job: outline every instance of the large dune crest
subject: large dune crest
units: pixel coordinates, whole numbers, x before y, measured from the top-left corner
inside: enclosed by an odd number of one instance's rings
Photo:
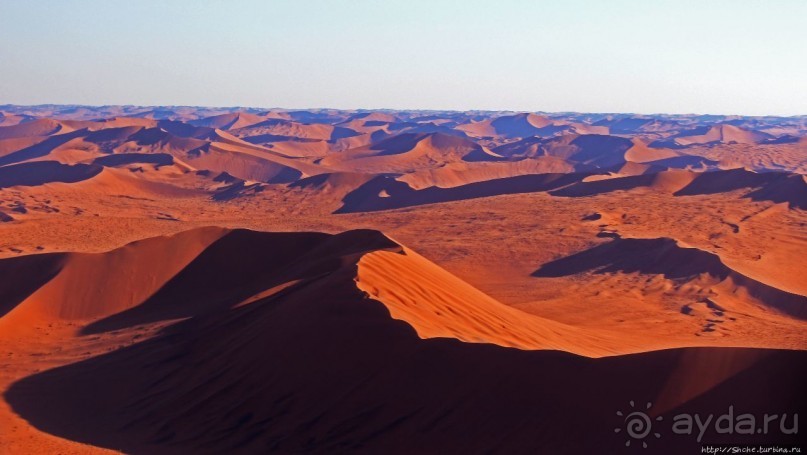
[[[596,273],[635,273],[660,275],[678,285],[698,288],[711,305],[719,306],[725,297],[730,301],[747,296],[767,307],[801,319],[807,318],[807,296],[793,293],[780,289],[743,274],[727,265],[718,254],[687,246],[671,238],[624,238],[617,235],[612,241],[541,266],[532,276],[539,277],[566,276],[589,271]],[[733,304],[722,304],[727,308]],[[685,313],[688,308],[681,308]]]
[[[468,162],[501,159],[499,155],[465,138],[438,133],[417,134],[411,133],[405,133],[383,140],[376,144],[335,153],[324,158],[318,163],[331,168],[345,170],[349,169],[362,172],[389,173],[404,173],[441,166],[455,162]]]
[[[320,450],[418,451],[425,447],[453,451],[468,427],[485,426],[493,431],[461,445],[469,451],[565,448],[617,447],[612,428],[601,423],[623,405],[621,397],[633,394],[658,402],[664,411],[679,412],[721,404],[728,396],[745,411],[761,410],[772,404],[790,412],[798,406],[792,391],[801,378],[792,367],[805,359],[802,352],[740,349],[676,349],[594,359],[548,349],[570,346],[602,349],[602,341],[558,323],[524,315],[493,300],[376,231],[352,231],[334,235],[311,233],[273,233],[208,228],[134,243],[108,253],[92,255],[30,256],[14,260],[13,270],[38,270],[40,287],[0,318],[0,323],[94,321],[79,330],[99,340],[122,333],[139,333],[124,346],[18,380],[4,394],[13,409],[42,431],[77,441],[134,452],[184,453],[202,450],[246,452]],[[491,436],[521,425],[549,428],[550,432],[528,438],[519,432],[504,440]],[[123,287],[138,291],[123,302],[106,291]],[[733,392],[738,384],[759,391],[739,399]],[[680,437],[669,447],[686,451],[695,443]],[[154,268],[154,257],[165,258],[165,248],[180,254]],[[485,389],[481,405],[468,406],[467,397]],[[578,436],[572,445],[551,435],[560,431]],[[143,326],[171,323],[141,339]],[[1,343],[23,335],[3,329]],[[708,375],[680,374],[711,365]],[[765,387],[770,374],[778,376],[780,387]],[[566,412],[570,407],[580,413],[572,417]],[[676,389],[664,387],[675,379]],[[6,298],[10,289],[0,286]]]
[[[50,279],[10,308],[0,322],[9,334],[48,320],[93,321],[82,330],[89,333],[121,329],[147,323],[176,320],[246,304],[282,291],[291,292],[322,276],[336,274],[356,281],[360,289],[387,306],[393,317],[407,322],[423,337],[452,337],[464,341],[489,343],[525,349],[560,349],[598,355],[611,351],[596,337],[582,334],[573,328],[521,313],[494,300],[415,253],[402,247],[376,231],[352,231],[333,236],[314,233],[266,233],[216,228],[202,228],[170,236],[143,240],[106,253],[61,253],[36,256],[29,261],[6,260],[24,267],[45,270]]]
[[[684,131],[676,135],[672,136],[668,142],[661,142],[661,144],[668,144],[673,146],[684,147],[701,144],[738,143],[756,144],[773,138],[773,136],[767,133],[744,129],[740,127],[728,124],[719,124],[709,127],[700,127],[688,131]]]
[[[807,221],[807,117],[414,110],[271,109],[242,107],[4,105],[0,107],[0,443],[1,453],[621,453],[627,444],[618,410],[653,403],[649,413],[668,424],[676,413],[722,413],[732,404],[736,413],[794,413],[803,411],[807,334],[807,271],[803,254]],[[795,444],[798,435],[709,433],[702,443]],[[648,453],[693,453],[702,450],[697,438],[675,438],[668,429],[649,441]]]

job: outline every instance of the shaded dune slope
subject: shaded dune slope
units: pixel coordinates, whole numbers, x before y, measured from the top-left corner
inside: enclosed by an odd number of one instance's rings
[[[10,286],[0,298],[17,303],[6,309],[0,326],[13,330],[49,319],[90,321],[81,331],[85,333],[106,332],[154,322],[175,320],[225,310],[269,297],[279,292],[297,292],[330,275],[349,276],[348,282],[389,305],[394,317],[407,321],[425,337],[450,336],[464,341],[485,342],[524,348],[556,348],[597,354],[607,352],[594,338],[580,335],[574,328],[518,312],[494,300],[413,252],[406,250],[377,231],[350,231],[337,235],[314,233],[272,233],[214,228],[202,228],[167,237],[146,239],[106,253],[65,253],[34,256],[29,262],[42,270],[31,280],[42,283],[36,276],[49,277],[45,284],[23,287],[31,293],[21,298],[21,293]]]
[[[384,210],[428,204],[455,201],[499,195],[546,191],[566,186],[579,181],[586,174],[534,174],[482,181],[448,188],[430,187],[416,190],[406,183],[387,176],[377,176],[344,197],[342,206],[334,213],[345,213]]]
[[[725,171],[699,172],[681,170],[670,170],[657,173],[589,181],[581,181],[570,186],[550,192],[553,196],[572,197],[583,197],[618,191],[625,191],[638,188],[648,188],[671,193],[675,196],[689,196],[722,193],[745,189],[750,191],[741,196],[755,200],[767,200],[778,203],[787,202],[791,208],[807,208],[807,185],[802,175],[779,172],[757,173],[742,169],[734,169]]]
[[[803,408],[804,352],[731,349],[681,349],[601,359],[588,359],[554,351],[521,351],[444,339],[420,340],[406,324],[390,320],[381,304],[360,306],[338,294],[326,304],[280,299],[237,308],[222,318],[197,318],[169,328],[158,338],[93,359],[32,376],[15,384],[6,395],[13,408],[42,430],[75,440],[137,453],[233,452],[486,453],[531,453],[545,451],[564,453],[616,452],[626,441],[612,430],[623,423],[613,413],[628,408],[629,399],[656,402],[656,410],[670,412],[725,412],[729,402],[739,411],[761,414],[771,409],[792,414]],[[668,432],[662,445],[654,446],[654,453],[676,453],[700,449],[695,437],[671,437]],[[796,442],[795,437],[724,435],[709,434],[703,442]],[[738,395],[737,390],[754,391]]]
[[[9,126],[0,126],[0,139],[25,137],[48,136],[60,133],[64,133],[74,130],[62,122],[51,119],[42,118],[31,121]]]
[[[432,168],[454,162],[489,161],[502,158],[472,141],[462,137],[437,133],[419,134],[411,133],[403,133],[370,145],[332,154],[319,161],[322,165],[336,169],[364,172],[410,172],[420,169]]]
[[[551,156],[564,159],[571,162],[592,167],[609,168],[626,164],[626,152],[636,146],[631,140],[614,136],[591,134],[569,134],[549,139],[543,139],[539,137],[531,137],[512,143],[496,147],[493,152],[514,159],[541,156]]]
[[[766,284],[732,269],[718,255],[696,248],[683,246],[672,238],[652,238],[646,239],[617,237],[611,241],[581,252],[545,264],[532,274],[537,277],[555,277],[571,275],[585,272],[604,273],[634,273],[662,275],[666,278],[681,283],[699,281],[705,286],[723,289],[732,294],[747,294],[769,307],[801,319],[807,319],[807,296],[791,293]]]
[[[67,165],[52,161],[39,161],[0,167],[0,188],[16,186],[36,186],[54,182],[74,183],[89,179],[99,174],[104,168],[99,165],[89,165],[83,164]]]
[[[758,201],[787,202],[791,208],[807,208],[807,183],[802,175],[778,172],[758,173],[741,169],[709,172],[699,172],[683,170],[671,170],[652,172],[653,168],[633,169],[639,175],[620,175],[610,176],[593,173],[554,173],[519,175],[468,183],[447,181],[455,186],[446,187],[430,186],[414,188],[412,184],[428,184],[435,180],[433,176],[420,177],[413,175],[395,178],[391,176],[376,176],[343,197],[343,205],[334,213],[346,213],[383,210],[509,194],[536,192],[549,192],[551,196],[568,197],[588,197],[618,191],[627,191],[642,188],[683,196],[703,195],[748,190],[742,197]]]
[[[72,159],[104,166],[119,166],[139,163],[161,165],[176,163],[190,170],[204,169],[219,173],[224,172],[244,180],[268,183],[290,183],[304,176],[323,172],[319,168],[273,152],[242,140],[223,131],[208,128],[201,131],[184,131],[188,133],[198,133],[199,137],[177,136],[160,127],[138,125],[116,126],[116,122],[97,130],[82,129],[48,137],[23,148],[0,155],[0,166],[23,163],[30,160],[60,160],[64,157],[81,157]],[[173,126],[171,130],[182,130]]]
[[[743,143],[752,144],[759,143],[774,138],[769,134],[757,131],[749,130],[732,125],[726,124],[718,124],[711,126],[704,126],[681,132],[668,139],[657,141],[650,145],[654,147],[661,147],[682,148],[694,145],[707,144],[734,143]]]
[[[552,350],[525,351],[489,344],[461,342],[453,331],[458,327],[485,342],[496,336],[494,323],[517,324],[493,301],[376,231],[351,231],[336,235],[311,233],[271,234],[250,231],[207,228],[143,241],[106,253],[91,255],[62,254],[34,256],[20,269],[43,270],[29,288],[48,282],[21,301],[0,320],[21,323],[20,315],[56,318],[89,318],[96,321],[83,329],[87,333],[126,329],[138,324],[183,318],[152,338],[76,363],[32,375],[13,384],[4,395],[15,411],[39,429],[69,439],[135,453],[235,452],[487,453],[493,451],[510,453],[615,451],[625,443],[613,430],[623,423],[613,412],[626,409],[629,400],[653,401],[655,412],[724,411],[728,402],[743,412],[794,412],[804,406],[805,352],[727,348],[686,348],[594,359]],[[786,438],[710,434],[706,442],[794,442]],[[668,437],[660,447],[666,453],[700,449],[695,437]],[[134,300],[120,301],[103,287],[119,290],[135,285],[141,290]],[[131,273],[110,273],[94,283],[92,274],[104,268]],[[449,322],[439,327],[436,311],[444,311]],[[81,280],[88,289],[66,287]],[[11,290],[0,284],[3,302]]]

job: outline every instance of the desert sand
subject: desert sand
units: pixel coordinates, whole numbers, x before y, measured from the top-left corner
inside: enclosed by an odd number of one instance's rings
[[[653,403],[651,417],[687,412],[724,412],[728,404],[749,413],[804,412],[807,351],[807,179],[807,118],[522,113],[510,112],[309,111],[172,107],[0,106],[0,453],[340,453],[613,453],[626,445],[615,413],[632,401]],[[651,453],[684,453],[701,447],[694,438],[666,436],[648,441]],[[707,442],[795,443],[793,435],[711,435]]]

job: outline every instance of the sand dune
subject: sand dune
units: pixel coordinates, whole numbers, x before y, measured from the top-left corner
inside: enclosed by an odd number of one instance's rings
[[[617,453],[626,447],[616,410],[652,402],[652,416],[688,412],[724,412],[728,402],[739,412],[798,412],[804,408],[805,314],[804,230],[807,205],[806,117],[579,113],[534,113],[311,109],[305,110],[171,106],[3,106],[0,115],[0,356],[0,452],[21,453],[517,453]],[[648,453],[683,453],[701,450],[695,438],[676,438],[668,433],[648,441]],[[708,434],[707,443],[798,443],[789,436]]]
[[[526,138],[531,137],[550,137],[560,133],[577,134],[608,134],[608,127],[564,121],[553,120],[545,116],[528,113],[517,114],[499,117],[457,126],[456,129],[476,137]]]
[[[431,187],[416,190],[403,181],[384,176],[375,177],[343,198],[343,205],[334,213],[346,213],[385,210],[406,207],[503,195],[546,191],[567,186],[579,181],[586,174],[538,174],[534,175],[524,175],[501,179],[496,179],[445,188]]]
[[[98,120],[88,121],[69,121],[69,125],[77,127],[76,129],[87,128],[94,130],[113,128],[139,126],[139,127],[150,128],[158,127],[162,124],[169,124],[175,122],[167,121],[160,121],[152,118],[132,117],[112,117]]]
[[[758,143],[773,138],[769,134],[756,131],[747,130],[732,125],[720,124],[709,127],[702,127],[687,131],[682,132],[674,136],[668,141],[661,142],[659,145],[666,144],[683,147],[698,144],[729,143]]]
[[[97,165],[87,165],[77,164],[71,166],[52,161],[40,161],[0,167],[0,188],[19,186],[36,186],[54,182],[65,182],[72,183],[88,179],[100,173],[103,168]]]
[[[326,155],[334,149],[342,149],[334,144],[338,141],[358,136],[357,132],[347,128],[325,124],[310,124],[278,119],[270,119],[251,126],[231,131],[245,142],[261,146],[284,155],[294,157],[321,157]]]
[[[508,177],[496,178],[482,168],[476,168],[481,177],[474,180],[474,172],[467,169],[459,171],[447,167],[440,171],[414,173],[397,178],[380,176],[370,180],[347,195],[337,213],[381,210],[509,194],[544,192],[560,197],[583,197],[644,188],[671,194],[675,196],[685,196],[726,193],[738,190],[753,190],[740,196],[754,200],[766,200],[774,202],[786,202],[793,208],[804,208],[806,190],[804,177],[785,173],[770,173],[760,174],[740,169],[709,172],[699,172],[677,169],[661,171],[656,168],[644,167],[640,169],[623,167],[625,173],[611,175],[591,173],[517,173],[505,172]]]
[[[158,127],[148,128],[140,126],[109,127],[98,131],[82,130],[54,136],[17,151],[0,156],[0,165],[33,160],[52,160],[70,164],[79,163],[92,163],[114,166],[137,163],[149,163],[161,165],[180,163],[190,170],[207,169],[217,173],[226,172],[246,180],[275,183],[286,183],[299,179],[305,169],[312,173],[318,173],[304,163],[297,163],[273,152],[243,141],[220,130],[208,130],[205,139],[176,136]]]
[[[262,122],[266,120],[264,117],[243,112],[235,112],[233,113],[228,113],[191,121],[189,123],[195,126],[200,126],[224,130],[230,130],[242,128]]]
[[[172,155],[160,153],[151,154],[145,153],[128,153],[124,154],[113,154],[99,157],[93,160],[93,163],[113,167],[132,164],[145,163],[157,165],[170,165],[174,164],[174,159]]]
[[[498,155],[467,139],[438,133],[426,134],[413,134],[405,133],[381,141],[373,145],[356,148],[330,155],[321,160],[319,164],[336,169],[364,172],[411,172],[416,170],[439,166],[453,162],[468,162],[500,159]]]
[[[675,193],[687,187],[696,177],[696,172],[681,170],[671,170],[654,173],[643,173],[638,175],[624,176],[615,176],[608,178],[578,182],[566,188],[559,189],[552,192],[553,196],[570,197],[578,197],[591,196],[616,191],[625,191],[645,187],[658,191],[662,191],[670,193]]]
[[[381,307],[355,308],[339,296],[331,300],[354,318],[348,320],[336,310],[316,316],[316,309],[285,297],[272,305],[261,302],[223,314],[225,324],[212,324],[209,317],[175,326],[156,339],[26,379],[14,385],[7,395],[14,408],[37,426],[59,436],[131,452],[186,453],[196,451],[260,452],[341,451],[404,453],[427,451],[475,453],[486,451],[595,451],[624,449],[625,440],[614,436],[614,410],[630,409],[630,404],[620,397],[638,395],[672,415],[706,409],[724,410],[726,400],[744,412],[761,414],[771,407],[793,414],[799,410],[798,384],[805,378],[796,366],[804,361],[804,353],[788,351],[686,349],[594,360],[553,352],[527,352],[438,340],[421,341],[403,324],[380,323],[385,316]],[[700,449],[696,438],[678,437],[652,447],[656,453],[678,453]],[[703,442],[768,441],[758,436],[719,435],[712,432]],[[468,428],[487,429],[468,439]],[[469,403],[467,398],[478,390],[487,391]],[[310,341],[315,338],[328,341],[328,348]],[[770,386],[770,376],[780,378],[775,388]],[[736,395],[738,388],[755,392]],[[296,334],[283,327],[301,327]],[[702,375],[686,375],[693,370],[704,371]],[[541,431],[516,431],[521,426]],[[676,388],[664,386],[674,380]]]
[[[625,154],[625,159],[630,162],[641,163],[653,162],[657,161],[681,156],[681,154],[677,151],[660,148],[651,148],[640,139],[632,138],[633,146],[629,148]]]
[[[47,137],[41,136],[34,136],[30,137],[0,139],[0,157],[28,148],[41,142],[47,139]]]
[[[325,124],[306,124],[287,120],[275,119],[271,119],[237,129],[231,128],[235,134],[243,139],[249,138],[248,142],[256,143],[265,142],[272,142],[272,137],[278,140],[294,138],[303,139],[313,139],[327,141],[331,141],[339,139],[358,135],[358,133],[348,128],[341,127]]]
[[[658,118],[648,117],[622,116],[618,116],[615,118],[608,118],[597,121],[593,123],[595,125],[608,127],[611,133],[616,134],[624,134],[650,132],[665,131],[673,130],[681,127],[677,122],[660,120]]]
[[[37,118],[29,115],[25,115],[11,114],[0,111],[0,127],[11,126],[31,121]]]
[[[35,320],[88,319],[109,316],[137,305],[154,293],[214,241],[227,231],[219,229],[201,229],[166,238],[147,239],[104,254],[50,254],[33,256],[21,264],[11,266],[23,277],[26,273],[25,268],[29,268],[34,283],[39,283],[40,287],[28,286],[28,296],[12,298],[18,304],[6,309],[6,313],[0,321],[4,333],[17,333],[32,329]],[[20,291],[6,288],[6,292]],[[37,278],[44,275],[47,279]]]
[[[358,288],[386,306],[393,318],[405,321],[423,338],[451,337],[468,342],[487,343],[526,349],[560,349],[596,357],[625,348],[607,336],[586,334],[572,327],[522,313],[494,300],[420,256],[375,231],[352,231],[333,236],[315,233],[265,233],[217,228],[201,228],[172,236],[146,239],[106,253],[62,253],[38,255],[25,259],[9,259],[1,268],[33,276],[22,292],[16,287],[0,288],[4,300],[9,303],[0,322],[6,334],[20,334],[40,323],[62,320],[90,321],[83,329],[83,333],[98,333],[163,321],[172,321],[253,303],[281,292],[285,295],[327,276],[340,277],[351,286],[359,286],[351,292],[359,296]],[[172,261],[159,261],[159,269],[153,264],[160,255],[171,255]],[[240,252],[235,263],[226,259],[234,251]]]
[[[378,131],[387,129],[389,124],[398,122],[401,120],[394,115],[382,112],[364,112],[351,115],[342,122],[337,123],[338,126],[363,133]]]
[[[798,208],[803,210],[807,209],[807,181],[804,175],[789,175],[784,178],[780,178],[756,190],[749,193],[744,196],[754,200],[765,200],[777,203],[787,203],[790,208]]]
[[[298,191],[305,193],[322,200],[324,206],[334,205],[333,211],[341,205],[340,201],[350,193],[354,191],[376,177],[375,175],[369,174],[338,172],[321,174],[301,179],[289,185],[289,188]]]
[[[6,334],[20,334],[41,322],[56,320],[93,320],[82,330],[87,333],[116,330],[152,322],[176,320],[267,299],[276,292],[290,292],[309,281],[318,281],[323,273],[342,275],[352,285],[351,274],[356,274],[359,288],[387,306],[394,318],[406,321],[423,337],[453,337],[464,341],[490,343],[521,348],[574,350],[596,355],[609,351],[602,341],[567,326],[520,313],[490,298],[411,251],[405,250],[379,233],[368,231],[349,232],[333,237],[322,234],[276,234],[206,228],[182,233],[171,237],[148,239],[103,254],[49,254],[22,261],[13,258],[7,268],[18,274],[33,273],[33,284],[25,286],[27,296],[22,296],[17,288],[0,289],[6,294],[2,300],[11,302],[0,322]],[[236,263],[225,260],[233,251],[242,251]],[[157,257],[170,254],[172,261],[159,261],[157,269],[154,264]],[[394,251],[383,254],[375,249]],[[265,262],[270,256],[274,263]]]
[[[494,152],[507,157],[518,159],[527,157],[550,156],[561,158],[578,164],[604,168],[620,166],[626,162],[626,153],[636,145],[629,140],[615,136],[601,135],[583,135],[569,134],[550,139],[530,138],[495,148]]]
[[[520,329],[539,319],[521,316],[472,289],[375,231],[355,231],[333,236],[310,233],[275,234],[203,228],[168,238],[149,239],[103,255],[31,256],[40,263],[13,264],[13,271],[44,271],[30,284],[47,283],[6,313],[0,323],[25,319],[102,318],[81,329],[101,339],[109,331],[133,330],[158,321],[185,319],[124,347],[28,377],[12,385],[5,395],[13,408],[36,427],[65,438],[132,452],[184,453],[201,450],[232,451],[355,450],[393,452],[427,450],[590,450],[625,446],[602,421],[626,405],[623,396],[638,396],[657,403],[657,411],[682,412],[731,402],[748,413],[773,407],[791,412],[798,409],[797,386],[804,378],[797,368],[805,353],[792,351],[688,348],[595,359],[550,350],[526,351],[459,341],[497,341],[519,347],[552,338],[565,344],[573,340],[554,323],[535,333]],[[693,438],[674,438],[666,447],[679,452],[699,445]],[[103,289],[132,289],[132,299],[122,300]],[[166,248],[181,254],[155,268],[154,258],[163,257]],[[489,430],[465,443],[468,428],[482,425]],[[520,425],[543,429],[540,433],[512,431]],[[767,387],[772,374],[778,378],[778,387]],[[707,442],[726,441],[718,434],[711,434]],[[473,400],[466,399],[480,389],[488,392]],[[756,393],[736,396],[739,387]],[[90,303],[80,295],[97,294]],[[429,306],[412,305],[413,297]],[[109,273],[125,268],[130,274]],[[695,368],[703,374],[686,375]]]
[[[717,290],[717,294],[710,297],[711,305],[718,305],[724,292],[731,294],[743,293],[748,294],[768,307],[802,319],[807,318],[807,296],[787,292],[744,275],[726,265],[718,255],[699,249],[685,246],[673,239],[667,238],[643,239],[617,237],[612,241],[582,252],[545,264],[532,274],[538,277],[546,277],[570,275],[588,271],[599,273],[634,273],[662,275],[680,285],[696,283],[698,287],[708,290]]]
[[[59,133],[71,132],[73,129],[58,121],[50,119],[38,119],[31,121],[9,126],[0,126],[0,139],[28,137],[35,137],[50,136]]]
[[[527,137],[539,135],[543,132],[550,135],[556,131],[552,126],[552,121],[547,117],[534,114],[525,113],[508,116],[504,116],[466,125],[461,125],[456,129],[478,136],[495,136],[499,135],[509,137]]]
[[[79,194],[112,195],[133,198],[178,198],[199,196],[204,187],[200,188],[200,183],[195,181],[196,176],[189,177],[192,182],[186,182],[181,178],[177,178],[173,175],[154,177],[150,173],[146,176],[141,175],[146,172],[139,166],[133,169],[139,172],[132,172],[131,168],[127,169],[104,168],[99,174],[87,180],[67,186],[52,188],[53,191],[58,193]],[[158,163],[149,163],[156,167],[169,165]],[[141,162],[136,165],[144,164]]]
[[[676,196],[687,196],[723,193],[739,190],[755,189],[741,196],[756,200],[766,200],[778,203],[787,202],[792,208],[803,208],[807,194],[803,176],[793,175],[786,173],[768,173],[760,174],[742,169],[708,172],[696,172],[684,170],[672,170],[646,174],[579,182],[564,188],[555,190],[550,193],[555,196],[570,197],[591,196],[616,191],[625,191],[642,187],[670,193]]]
[[[422,189],[433,186],[444,188],[456,187],[468,184],[523,175],[538,174],[552,174],[573,173],[576,169],[574,165],[565,160],[555,157],[543,156],[516,161],[470,162],[459,162],[449,163],[441,167],[424,169],[403,175],[397,179],[405,182],[415,189]]]

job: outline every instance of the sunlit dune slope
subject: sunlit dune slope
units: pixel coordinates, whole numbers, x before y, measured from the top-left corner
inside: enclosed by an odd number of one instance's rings
[[[804,380],[802,351],[697,348],[675,349],[594,359],[542,348],[587,344],[586,337],[561,325],[506,308],[378,232],[362,230],[333,235],[313,233],[272,233],[206,228],[167,237],[144,240],[107,253],[27,256],[0,262],[0,268],[13,269],[24,288],[0,285],[4,301],[15,300],[0,321],[20,327],[38,322],[74,321],[80,334],[97,338],[136,332],[148,324],[174,322],[144,339],[136,338],[112,350],[96,351],[76,362],[24,377],[3,393],[13,410],[39,430],[67,439],[134,453],[351,451],[406,453],[426,450],[476,452],[481,451],[591,450],[623,446],[623,440],[614,440],[613,425],[602,425],[634,395],[655,403],[655,412],[684,412],[721,406],[728,400],[744,412],[760,412],[772,407],[792,414],[802,404],[797,385]],[[673,453],[700,447],[694,438],[675,438],[666,447]],[[29,335],[1,329],[0,343]],[[469,427],[487,429],[472,440],[463,439]],[[726,442],[725,436],[711,435],[707,442]],[[525,426],[541,431],[514,431]],[[737,390],[755,391],[738,396]]]

